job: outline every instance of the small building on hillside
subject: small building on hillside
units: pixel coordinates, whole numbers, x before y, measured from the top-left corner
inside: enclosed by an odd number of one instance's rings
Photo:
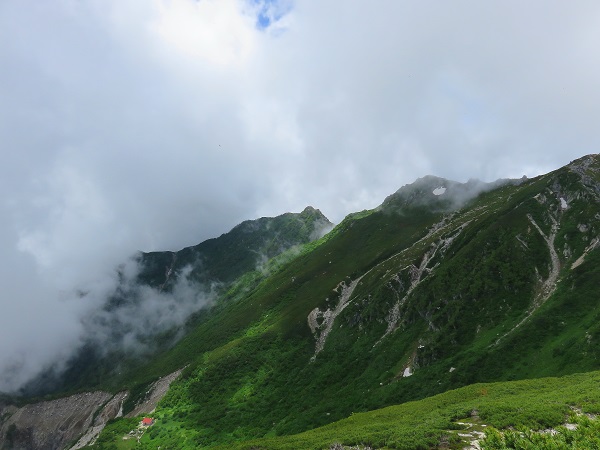
[[[141,424],[143,426],[148,427],[154,424],[154,419],[152,418],[146,417],[142,419]]]

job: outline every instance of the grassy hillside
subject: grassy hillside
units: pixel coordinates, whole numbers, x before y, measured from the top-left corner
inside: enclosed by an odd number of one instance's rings
[[[102,336],[101,340],[88,339],[59,371],[48,370],[21,388],[22,397],[53,396],[94,389],[117,390],[125,386],[141,390],[143,382],[163,376],[167,367],[176,369],[186,364],[188,358],[185,344],[170,354],[174,343],[222,308],[224,302],[243,297],[263,279],[297,256],[305,245],[317,239],[333,226],[319,210],[307,206],[301,213],[288,213],[278,216],[245,221],[221,236],[175,252],[154,252],[138,254],[135,278],[129,279],[120,273],[121,281],[103,307],[96,315],[86,319],[94,329],[99,322],[105,324],[98,334]],[[163,318],[158,315],[152,317],[142,314],[147,294],[162,297],[162,301],[169,301],[168,296],[178,284],[186,287],[185,295],[178,294],[173,304],[185,310],[191,310],[189,303],[194,301],[192,293],[218,304],[212,311],[200,309],[189,317],[182,327],[169,327],[156,326]],[[148,321],[142,335],[136,333],[130,322],[134,316]],[[133,339],[144,352],[132,351],[131,346],[126,350],[122,342]],[[144,362],[155,357],[159,363],[149,370]],[[144,381],[138,380],[137,373],[143,373]],[[174,365],[169,365],[169,361],[175,361]]]
[[[471,427],[456,423],[473,424],[480,430],[490,427],[504,430],[510,427],[531,430],[541,430],[560,426],[570,420],[575,409],[585,413],[600,413],[600,372],[593,372],[557,378],[549,378],[511,382],[476,384],[420,400],[365,413],[354,414],[350,417],[326,426],[297,435],[253,441],[227,446],[232,449],[296,449],[327,448],[335,442],[348,446],[367,445],[375,448],[412,449],[424,449],[435,448],[443,442],[454,444],[455,448],[461,448],[467,441],[459,436],[459,432],[465,434]]]
[[[349,417],[325,426],[295,435],[259,439],[225,444],[214,448],[247,450],[254,449],[327,449],[337,443],[346,446],[367,446],[380,449],[430,449],[446,443],[446,448],[461,448],[477,436],[460,436],[476,430],[487,432],[490,437],[484,443],[488,449],[504,448],[497,442],[503,438],[494,431],[490,431],[491,426],[504,432],[509,428],[523,430],[541,430],[558,427],[568,422],[584,423],[586,419],[576,419],[575,414],[600,413],[600,371],[562,377],[492,383],[479,383],[419,400],[364,413],[352,413]],[[164,448],[196,449],[203,429],[199,426],[194,435],[181,428],[179,422],[168,414],[168,409],[163,408],[155,415],[156,423],[143,437],[140,444],[131,448],[156,448],[157,444]],[[114,422],[108,429],[96,448],[108,448],[119,440],[134,425],[135,421],[125,423]]]
[[[327,236],[304,247],[301,252],[262,276],[245,275],[233,286],[219,306],[198,320],[195,327],[179,344],[140,369],[113,381],[114,387],[126,385],[140,392],[155,377],[185,366],[184,374],[172,387],[156,412],[166,426],[153,428],[153,445],[226,446],[253,438],[291,435],[320,427],[356,413],[420,399],[474,383],[556,376],[600,369],[598,346],[600,310],[598,237],[600,233],[600,164],[597,157],[586,157],[565,168],[537,178],[478,190],[429,176],[391,195],[380,208],[349,216]],[[427,419],[423,432],[432,442],[469,408],[459,401],[461,394],[474,399],[478,386],[458,394],[446,393],[459,406],[458,413]],[[410,437],[392,434],[372,444],[402,446]],[[564,408],[546,418],[542,407],[539,420],[560,423],[566,412]],[[435,194],[444,183],[447,197]],[[503,426],[492,414],[489,424]],[[415,443],[425,439],[415,431]],[[505,417],[515,415],[504,408]]]
[[[230,283],[247,272],[252,271],[265,262],[292,247],[313,241],[331,228],[332,224],[320,211],[308,206],[300,214],[288,213],[273,218],[265,217],[255,220],[246,220],[218,238],[209,239],[197,245],[174,252],[161,252],[141,253],[139,262],[143,268],[138,277],[141,283],[168,288],[172,286],[180,272],[187,266],[192,266],[191,276],[196,282],[223,283]]]

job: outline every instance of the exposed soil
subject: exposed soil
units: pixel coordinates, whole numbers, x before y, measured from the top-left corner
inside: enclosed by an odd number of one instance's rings
[[[96,411],[114,396],[110,393],[99,391],[73,395],[65,398],[25,405],[13,411],[12,415],[2,423],[0,430],[0,447],[27,449],[45,449],[50,450],[61,449],[81,435],[92,425]],[[0,417],[4,414],[5,410],[0,410]]]
[[[12,405],[0,405],[0,448],[56,450],[66,448],[77,450],[94,442],[108,421],[122,415],[122,405],[128,394],[125,390],[115,395],[101,390],[73,395],[68,397],[25,405],[20,408]],[[166,393],[170,385],[180,374],[181,369],[171,374],[161,378],[152,384],[143,402],[136,407],[127,417],[132,417],[153,412],[157,404]]]

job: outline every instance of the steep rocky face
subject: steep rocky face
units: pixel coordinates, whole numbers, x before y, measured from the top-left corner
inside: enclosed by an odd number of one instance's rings
[[[108,421],[123,415],[123,404],[129,394],[126,390],[114,395],[106,392],[96,391],[78,394],[58,399],[28,404],[21,407],[5,404],[0,406],[0,448],[31,450],[58,450],[67,448],[74,450],[93,444]],[[127,417],[134,417],[153,412],[157,404],[166,393],[171,383],[180,375],[181,371],[177,371],[154,382],[139,400]]]
[[[88,429],[92,424],[96,411],[109,401],[114,395],[105,392],[97,391],[75,395],[64,398],[26,405],[20,408],[6,407],[0,410],[0,415],[8,418],[4,419],[0,431],[0,442],[8,449],[62,449]]]

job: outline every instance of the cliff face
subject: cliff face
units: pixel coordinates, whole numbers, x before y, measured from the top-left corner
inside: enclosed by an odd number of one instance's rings
[[[77,394],[59,399],[34,403],[19,407],[12,405],[0,405],[0,448],[31,450],[55,450],[67,448],[76,450],[94,442],[108,421],[122,415],[123,403],[129,393],[125,391],[114,394],[100,391]],[[181,371],[177,371],[158,380],[150,386],[145,396],[127,417],[151,413],[168,389],[169,385],[178,377]]]
[[[92,425],[96,411],[114,397],[110,393],[99,391],[73,395],[69,397],[26,405],[22,407],[6,406],[0,409],[0,417],[10,416],[3,421],[0,430],[0,442],[5,448],[16,449],[61,449],[74,440]]]

